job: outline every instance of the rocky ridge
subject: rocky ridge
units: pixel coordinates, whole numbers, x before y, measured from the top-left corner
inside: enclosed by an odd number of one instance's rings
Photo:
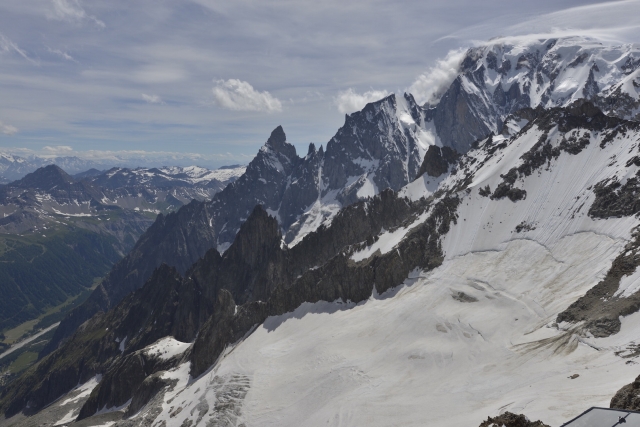
[[[222,256],[213,248],[181,278],[175,270],[165,266],[160,267],[145,286],[131,295],[107,314],[95,317],[59,349],[43,359],[30,375],[31,381],[42,382],[25,395],[25,383],[8,389],[4,396],[14,403],[6,409],[9,414],[28,402],[30,408],[37,408],[48,403],[53,395],[64,391],[67,383],[56,379],[61,375],[83,381],[106,368],[105,377],[83,409],[83,416],[92,415],[97,408],[119,406],[132,397],[131,393],[156,371],[152,369],[138,379],[130,375],[131,365],[140,356],[130,355],[168,334],[187,342],[199,337],[191,352],[194,373],[207,368],[229,342],[248,332],[253,325],[261,322],[270,314],[291,310],[303,301],[339,297],[356,301],[370,296],[373,275],[377,275],[376,286],[380,292],[402,281],[404,276],[418,264],[428,267],[439,262],[438,248],[430,233],[445,233],[455,201],[441,202],[433,211],[433,220],[425,225],[426,234],[417,233],[411,246],[424,245],[426,250],[409,256],[409,247],[401,251],[405,259],[396,254],[381,261],[373,268],[369,263],[351,266],[347,254],[336,254],[335,250],[352,244],[385,228],[391,229],[409,220],[424,207],[424,203],[412,204],[387,191],[370,201],[361,202],[341,212],[332,225],[314,232],[291,250],[281,246],[282,237],[277,222],[261,208],[256,208],[238,234],[234,243]],[[352,275],[360,284],[353,283],[348,289],[340,285],[344,273]],[[308,284],[319,280],[328,283],[315,290]],[[221,340],[208,340],[210,334],[221,334]],[[222,326],[230,323],[236,325],[228,330]],[[68,366],[62,373],[55,366]],[[317,270],[311,270],[319,264],[328,263]],[[124,337],[129,337],[121,348]],[[236,302],[242,306],[235,310]],[[106,324],[110,332],[104,333]]]
[[[294,146],[286,141],[286,136],[282,127],[277,127],[240,177],[216,195],[208,202],[178,214],[184,228],[190,222],[199,223],[198,217],[208,217],[208,225],[201,232],[208,236],[200,246],[206,250],[198,252],[196,257],[182,258],[184,254],[170,250],[159,257],[155,251],[135,250],[118,265],[126,266],[133,275],[128,276],[124,269],[117,277],[130,277],[127,283],[108,281],[97,289],[87,303],[76,309],[64,320],[43,355],[54,349],[82,323],[99,310],[106,309],[118,303],[123,296],[142,285],[151,272],[146,266],[157,267],[160,263],[190,265],[208,249],[214,247],[223,252],[229,247],[241,225],[249,216],[255,206],[260,205],[277,219],[286,243],[294,245],[324,223],[329,224],[343,206],[374,196],[384,189],[398,190],[418,176],[422,157],[430,141],[420,125],[424,123],[424,112],[408,94],[401,99],[391,95],[385,99],[367,105],[362,111],[347,116],[344,125],[329,142],[326,150],[311,145],[305,158],[298,157]],[[163,233],[154,238],[173,248],[169,235]],[[157,229],[152,227],[149,233]]]

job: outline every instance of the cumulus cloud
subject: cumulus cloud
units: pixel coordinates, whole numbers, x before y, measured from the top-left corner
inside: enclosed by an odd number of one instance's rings
[[[422,104],[426,102],[432,104],[436,103],[451,84],[456,77],[458,73],[460,65],[466,51],[463,49],[449,51],[445,58],[437,61],[435,66],[431,68],[417,78],[408,90],[415,98],[418,103]]]
[[[1,132],[6,135],[13,135],[17,133],[18,129],[14,126],[6,124],[0,121],[0,132]]]
[[[213,90],[214,101],[220,106],[227,109],[241,111],[245,111],[278,112],[282,111],[282,104],[280,100],[266,91],[261,92],[254,89],[248,82],[235,79],[216,81]]]
[[[152,104],[162,104],[164,103],[161,98],[157,95],[150,95],[142,93],[142,97],[145,102]]]
[[[345,91],[340,92],[334,100],[335,104],[341,113],[350,113],[361,110],[367,103],[373,102],[381,99],[389,95],[389,92],[385,90],[372,90],[359,94],[350,88]]]
[[[94,16],[87,14],[85,10],[81,6],[79,0],[51,0],[54,9],[47,15],[52,19],[70,22],[81,22],[87,20],[102,28],[106,28],[105,24]]]

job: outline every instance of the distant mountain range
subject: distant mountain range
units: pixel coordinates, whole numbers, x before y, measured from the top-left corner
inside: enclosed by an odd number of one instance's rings
[[[31,155],[26,157],[4,152],[0,150],[0,184],[5,184],[20,179],[29,173],[33,172],[39,168],[52,164],[56,165],[71,175],[84,174],[91,174],[97,171],[105,171],[116,167],[126,169],[135,169],[139,168],[152,169],[166,169],[169,175],[182,172],[169,172],[172,168],[183,169],[185,173],[198,174],[215,169],[193,166],[160,167],[162,163],[171,165],[175,164],[170,158],[163,162],[159,159],[147,159],[143,158],[135,159],[115,159],[93,160],[85,159],[75,156],[41,157]],[[186,158],[182,159],[182,163],[187,162]],[[219,170],[230,167],[224,166]]]
[[[196,167],[139,168],[135,169],[115,168],[104,172],[91,170],[72,176],[56,165],[48,165],[28,174],[21,179],[0,187],[0,261],[0,331],[40,316],[47,310],[58,306],[92,286],[94,279],[104,276],[117,261],[130,251],[134,244],[160,213],[167,214],[194,200],[207,200],[243,173],[244,168],[238,166],[212,170]]]

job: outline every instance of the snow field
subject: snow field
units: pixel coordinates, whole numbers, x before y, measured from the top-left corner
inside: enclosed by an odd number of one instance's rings
[[[163,360],[167,360],[184,353],[191,344],[181,342],[170,336],[168,336],[159,340],[153,344],[145,348],[147,355],[154,357],[158,357]]]
[[[488,416],[507,409],[556,426],[594,405],[605,406],[616,391],[640,372],[639,368],[612,354],[630,341],[629,322],[624,318],[621,334],[604,340],[581,336],[552,326],[556,314],[596,283],[618,252],[622,242],[590,231],[565,237],[551,250],[527,239],[510,241],[500,250],[471,253],[450,259],[431,273],[408,279],[405,285],[358,305],[337,303],[306,304],[288,315],[271,318],[241,343],[232,348],[213,369],[194,381],[188,380],[188,363],[168,375],[181,380],[175,390],[165,396],[164,413],[157,419],[178,426],[186,419],[197,420],[204,401],[209,410],[198,426],[210,419],[216,406],[228,408],[230,394],[235,395],[232,425],[269,426],[437,425],[442,426],[476,425]],[[181,412],[171,418],[168,413],[183,405]],[[578,379],[567,378],[577,373]]]
[[[503,181],[500,176],[519,163],[518,156],[532,147],[539,138],[540,130],[532,130],[506,148],[504,153],[493,157],[479,170],[474,174],[474,180],[470,186],[473,190],[463,201],[458,210],[459,217],[456,224],[443,240],[444,253],[449,257],[473,251],[494,249],[503,243],[515,238],[533,239],[543,245],[552,245],[564,236],[585,231],[591,231],[616,238],[629,239],[633,228],[639,223],[635,217],[600,219],[591,219],[587,213],[594,200],[593,186],[606,178],[617,176],[623,183],[627,176],[634,175],[638,168],[634,166],[626,167],[626,162],[636,154],[637,142],[630,137],[617,138],[603,149],[599,147],[603,136],[592,134],[590,143],[581,153],[574,155],[562,152],[560,156],[522,180],[517,180],[515,186],[527,191],[526,199],[514,203],[507,198],[495,200],[478,195],[479,188],[489,185],[492,191]],[[534,230],[515,232],[516,225],[529,224]],[[548,137],[559,138],[553,130]]]

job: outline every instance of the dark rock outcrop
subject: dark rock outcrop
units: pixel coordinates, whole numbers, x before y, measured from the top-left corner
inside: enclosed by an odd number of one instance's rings
[[[378,293],[383,293],[389,289],[402,283],[410,272],[416,268],[429,270],[439,266],[443,259],[439,241],[440,236],[447,233],[451,222],[455,222],[455,213],[459,200],[452,198],[444,198],[433,207],[432,214],[424,223],[412,230],[408,237],[398,245],[397,250],[381,255],[375,255],[366,260],[356,263],[350,259],[350,251],[339,253],[318,268],[306,269],[298,277],[291,277],[273,289],[272,293],[266,301],[255,301],[236,307],[230,295],[222,294],[218,302],[221,312],[217,314],[204,325],[194,344],[191,356],[191,376],[198,377],[216,361],[226,346],[240,339],[255,326],[261,324],[269,316],[279,315],[292,311],[305,302],[332,301],[338,300],[359,302],[369,298],[375,288]]]
[[[138,412],[142,408],[161,391],[175,386],[178,380],[170,380],[162,377],[164,373],[162,370],[161,372],[157,372],[145,378],[141,384],[134,390],[133,396],[134,396],[125,413],[125,417],[131,416]],[[79,419],[83,419],[83,415],[81,412],[78,417]]]
[[[589,210],[589,215],[594,218],[599,218],[622,217],[634,215],[640,212],[640,169],[634,177],[629,177],[623,185],[617,181],[604,181],[599,183],[594,186],[593,191],[596,197],[592,205]]]
[[[494,111],[487,111],[483,101],[476,94],[464,91],[462,80],[459,76],[452,84],[442,97],[434,110],[433,119],[438,135],[443,144],[461,153],[465,153],[470,149],[473,142],[483,138],[492,133],[493,129],[489,127],[485,117],[489,116],[498,117]]]
[[[640,411],[640,375],[631,383],[623,387],[615,394],[610,403],[610,408],[615,409],[634,411]]]
[[[481,423],[479,427],[550,427],[539,420],[537,421],[531,421],[527,419],[524,415],[520,414],[514,414],[510,412],[506,412],[502,414],[495,417],[488,417],[485,421]]]
[[[640,246],[640,232],[636,229],[633,234],[632,239],[615,259],[605,277],[585,294],[558,315],[557,322],[567,321],[572,322],[586,321],[585,328],[591,332],[595,337],[605,337],[619,332],[621,326],[620,317],[629,315],[640,310],[640,293],[635,293],[627,297],[614,296],[619,288],[620,282],[623,276],[633,274],[640,263],[640,255],[637,251]]]
[[[416,177],[426,174],[432,177],[438,177],[449,171],[449,166],[454,164],[460,156],[455,150],[448,147],[439,147],[434,145],[429,147],[426,153],[421,166]]]

